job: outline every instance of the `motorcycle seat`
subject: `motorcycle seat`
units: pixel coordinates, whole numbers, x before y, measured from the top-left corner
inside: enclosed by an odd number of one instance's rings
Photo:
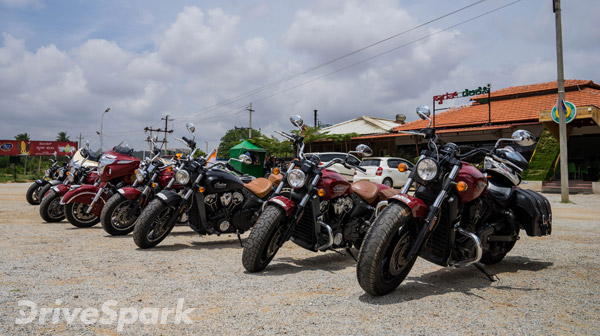
[[[383,189],[379,191],[379,201],[385,201],[389,199],[391,197],[400,193],[401,193],[401,190],[397,189],[389,188],[385,189]]]
[[[357,182],[352,183],[352,191],[355,193],[369,204],[373,203],[376,199],[379,193],[379,189],[375,183],[366,180],[362,180]]]
[[[260,198],[264,198],[270,191],[272,187],[271,183],[268,179],[264,178],[257,178],[244,185],[246,189],[247,189],[252,192],[257,196]]]
[[[272,183],[273,186],[278,186],[281,182],[283,178],[283,175],[279,174],[271,174],[268,176],[268,180]]]

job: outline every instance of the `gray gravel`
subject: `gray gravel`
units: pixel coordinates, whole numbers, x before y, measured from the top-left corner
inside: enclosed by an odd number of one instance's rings
[[[40,308],[87,308],[99,310],[108,300],[114,300],[112,309],[176,308],[179,299],[184,299],[183,309],[196,308],[189,314],[192,324],[176,323],[170,316],[165,325],[139,322],[123,325],[122,334],[280,334],[303,335],[309,334],[374,335],[390,334],[445,335],[479,334],[484,335],[596,335],[600,334],[599,316],[600,252],[600,195],[571,195],[572,204],[561,204],[559,195],[547,195],[552,202],[554,213],[554,231],[551,237],[535,238],[524,236],[502,263],[488,268],[501,279],[492,283],[474,268],[445,269],[419,259],[406,282],[392,294],[378,299],[365,295],[355,279],[355,263],[350,257],[332,252],[314,253],[302,249],[288,241],[264,273],[246,274],[241,264],[241,250],[236,236],[200,237],[184,227],[178,227],[159,247],[148,250],[137,249],[131,236],[110,237],[98,226],[88,229],[78,229],[65,222],[50,224],[40,220],[37,207],[26,203],[24,194],[29,184],[0,184],[0,228],[4,237],[0,242],[0,307],[0,334],[118,334],[118,323],[85,325],[78,316],[70,325],[61,314],[55,324],[50,317],[43,323],[16,324],[20,309],[29,312],[28,308],[18,306],[19,300],[30,300]]]

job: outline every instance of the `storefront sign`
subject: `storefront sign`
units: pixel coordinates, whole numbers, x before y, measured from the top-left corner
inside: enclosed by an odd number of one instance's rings
[[[566,101],[563,101],[562,106],[563,111],[566,110],[565,117],[566,123],[568,123],[575,119],[577,111],[576,106],[570,102]],[[552,108],[551,114],[552,118],[556,123],[560,123],[560,115],[558,114],[558,110],[556,105]]]
[[[446,93],[442,95],[437,95],[433,97],[434,102],[439,103],[437,104],[442,104],[444,100],[458,98],[474,96],[484,94],[490,94],[491,84],[487,84],[486,86],[482,87],[481,86],[476,89],[472,90],[466,89],[461,92],[455,91],[451,93]]]
[[[15,156],[19,155],[42,156],[53,156],[55,151],[61,157],[77,150],[77,142],[38,141],[29,141],[7,140],[0,140],[0,155],[6,155]]]

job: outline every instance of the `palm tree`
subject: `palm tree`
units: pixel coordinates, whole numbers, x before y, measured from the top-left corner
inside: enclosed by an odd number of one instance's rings
[[[22,133],[15,136],[15,140],[22,141],[29,141],[30,139],[29,135],[26,133]]]
[[[69,136],[67,136],[67,132],[59,132],[57,137],[56,140],[56,141],[65,142],[70,141]]]

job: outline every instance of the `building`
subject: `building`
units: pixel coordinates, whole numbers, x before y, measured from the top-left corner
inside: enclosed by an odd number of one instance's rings
[[[319,132],[324,134],[325,133],[333,135],[334,134],[340,134],[355,133],[363,135],[368,134],[384,134],[390,132],[399,125],[399,122],[389,119],[380,118],[364,116],[360,117],[320,129]]]

